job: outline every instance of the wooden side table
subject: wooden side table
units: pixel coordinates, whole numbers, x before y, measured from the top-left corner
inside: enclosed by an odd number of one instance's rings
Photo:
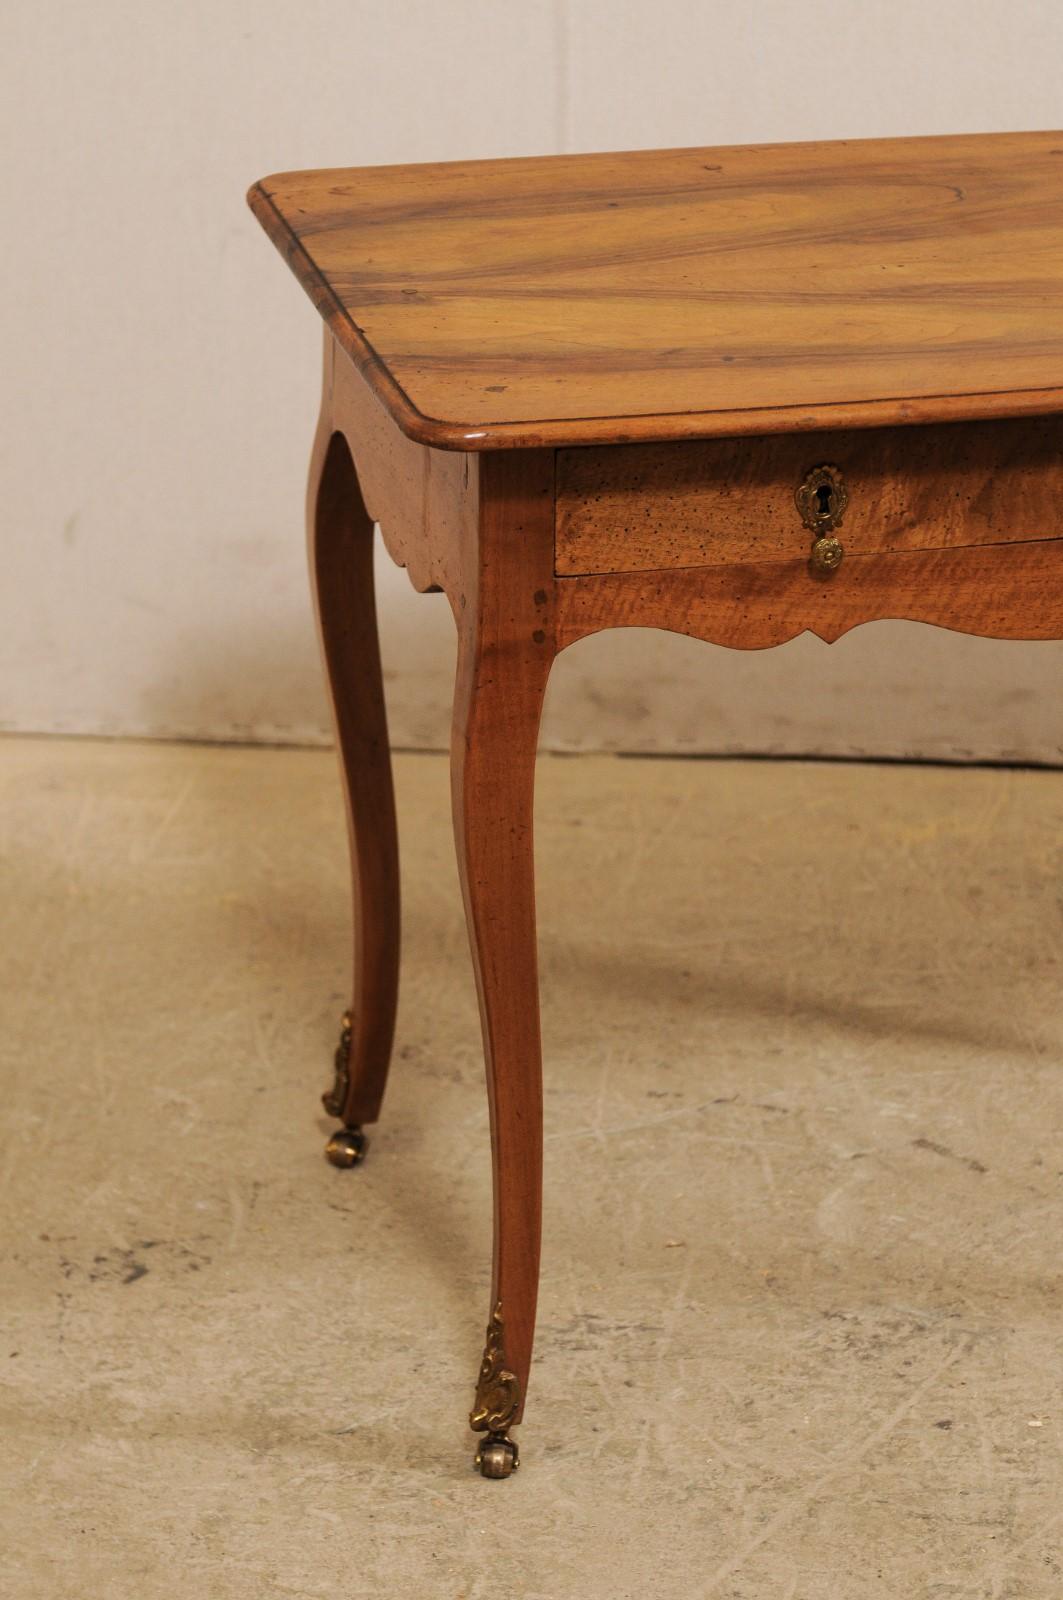
[[[254,185],[249,204],[325,318],[324,388],[308,494],[311,562],[347,789],[356,918],[353,993],[325,1106],[344,1125],[328,1147],[337,1166],[358,1163],[384,1091],[395,1015],[399,930],[396,830],[372,583],[372,523],[418,590],[444,590],[460,636],[452,751],[454,824],[481,1011],[491,1114],[495,1207],[494,1265],[486,1345],[470,1423],[485,1436],[476,1460],[486,1477],[506,1477],[518,1463],[510,1429],[523,1413],[535,1322],[541,1214],[541,1070],[532,841],[533,771],[541,707],[552,660],[572,641],[609,626],[658,626],[744,649],[775,645],[807,629],[828,642],[872,618],[908,618],[1002,639],[1063,638],[1063,132],[690,150],[290,173]]]

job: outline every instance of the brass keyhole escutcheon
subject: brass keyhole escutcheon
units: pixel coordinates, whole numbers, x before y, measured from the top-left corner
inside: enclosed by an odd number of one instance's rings
[[[795,501],[805,527],[815,536],[810,555],[810,564],[814,572],[827,573],[835,571],[843,560],[844,548],[834,532],[841,525],[849,498],[840,470],[834,465],[822,464],[810,470],[795,492]]]

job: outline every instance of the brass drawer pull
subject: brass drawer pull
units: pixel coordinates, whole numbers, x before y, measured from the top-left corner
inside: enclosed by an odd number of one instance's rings
[[[814,541],[810,554],[810,564],[818,572],[831,572],[837,569],[841,562],[844,552],[843,546],[837,538],[828,535],[819,537]]]
[[[810,563],[814,571],[821,573],[833,572],[840,565],[844,552],[841,542],[833,533],[841,525],[850,496],[837,466],[822,464],[810,470],[795,492],[795,501],[805,527],[815,536],[810,555]]]

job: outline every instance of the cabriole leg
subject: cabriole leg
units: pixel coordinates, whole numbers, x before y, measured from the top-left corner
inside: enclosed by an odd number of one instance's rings
[[[326,414],[319,429],[311,468],[308,516],[310,566],[322,647],[330,689],[346,799],[353,894],[354,952],[351,1007],[342,1020],[332,1088],[322,1097],[327,1112],[344,1123],[325,1148],[329,1160],[338,1167],[356,1166],[363,1158],[366,1145],[362,1125],[378,1119],[391,1055],[397,997],[400,922],[397,835],[373,582],[373,525],[362,499],[346,439],[332,431]]]
[[[515,463],[483,463],[481,474],[479,587],[474,601],[459,617],[459,657],[452,744],[452,784],[456,846],[480,1006],[490,1111],[494,1200],[493,1278],[485,1347],[470,1424],[485,1435],[475,1462],[485,1477],[507,1477],[518,1465],[517,1447],[508,1434],[523,1413],[533,1343],[539,1275],[542,1192],[542,1083],[533,850],[533,791],[538,728],[553,653],[552,578],[542,578],[542,561],[552,562],[552,463],[533,454]],[[507,559],[494,559],[503,544]]]

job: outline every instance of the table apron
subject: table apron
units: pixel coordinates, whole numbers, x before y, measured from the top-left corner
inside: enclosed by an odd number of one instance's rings
[[[805,559],[555,578],[557,648],[561,649],[589,634],[611,627],[641,626],[662,628],[738,648],[767,648],[807,631],[830,643],[861,623],[890,618],[919,621],[970,634],[1003,639],[1034,640],[1063,638],[1063,538],[1008,544],[914,551],[895,551],[847,558],[836,573],[814,577]]]

